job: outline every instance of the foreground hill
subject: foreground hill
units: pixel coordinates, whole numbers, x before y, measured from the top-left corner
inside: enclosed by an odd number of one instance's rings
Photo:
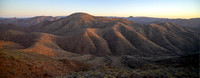
[[[30,77],[28,78],[39,78],[37,77],[47,78],[65,74],[66,73],[68,73],[72,71],[82,71],[89,67],[87,66],[89,65],[80,62],[80,61],[71,60],[64,58],[66,59],[60,59],[54,58],[44,55],[42,55],[38,53],[29,52],[25,51],[21,51],[20,49],[25,48],[19,44],[7,41],[0,41],[0,71],[0,77],[3,78],[13,78],[17,77],[24,78]]]

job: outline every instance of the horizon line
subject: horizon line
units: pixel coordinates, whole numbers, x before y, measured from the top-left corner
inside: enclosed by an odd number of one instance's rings
[[[142,17],[153,18],[157,18],[170,19],[187,19],[200,18],[200,17],[196,17],[186,18],[177,17],[179,18],[172,18],[162,17],[148,16],[135,16],[131,15],[127,16],[117,16],[103,15],[95,15],[87,13],[87,14],[98,17],[119,17],[123,18],[132,17],[130,16],[135,17]],[[66,17],[72,14],[68,14],[69,15],[40,15],[26,16],[0,16],[0,18],[31,18],[41,16],[45,16],[58,17]],[[79,12],[74,12],[77,13]],[[71,13],[73,14],[75,13]],[[83,11],[83,13],[84,13],[84,12]]]

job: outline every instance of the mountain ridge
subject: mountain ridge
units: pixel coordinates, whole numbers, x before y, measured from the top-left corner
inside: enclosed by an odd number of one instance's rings
[[[132,76],[132,72],[143,73],[138,76],[145,77],[150,74],[153,77],[157,77],[158,72],[170,73],[174,77],[180,77],[171,71],[180,73],[184,72],[188,77],[198,77],[198,72],[193,72],[198,70],[197,65],[193,65],[198,62],[199,50],[199,38],[200,34],[188,28],[174,23],[168,22],[162,22],[147,24],[142,24],[122,18],[114,18],[98,17],[90,15],[86,13],[76,13],[67,17],[61,18],[57,20],[53,21],[43,21],[37,24],[30,26],[21,26],[13,24],[0,24],[0,69],[4,71],[0,71],[0,77],[48,77],[58,77],[56,76],[76,77],[80,74],[86,77],[92,75],[90,72],[100,72],[102,77],[107,75],[107,71],[111,71],[111,75],[118,73],[119,74],[124,73],[122,72],[128,73],[127,78],[130,74],[130,77],[138,77],[137,74]],[[156,71],[155,76],[150,71]],[[188,73],[188,70],[193,73]],[[120,75],[115,77],[122,77]],[[190,66],[184,66],[185,64]],[[182,77],[182,74],[179,76]]]
[[[32,33],[33,32],[39,32],[51,34],[60,36],[61,37],[55,39],[57,45],[62,49],[73,53],[84,54],[91,54],[103,56],[110,55],[122,55],[126,54],[133,55],[143,55],[147,56],[162,55],[174,55],[185,54],[185,51],[198,51],[198,46],[197,42],[198,42],[197,34],[176,24],[170,23],[162,23],[156,24],[144,25],[129,21],[129,20],[121,18],[113,18],[97,17],[90,15],[86,13],[76,13],[74,14],[67,16],[69,17],[62,18],[58,20],[50,22],[43,22],[34,26],[29,27],[28,29],[30,29]],[[183,33],[189,34],[192,36],[196,36],[190,38],[184,35]],[[161,39],[159,38],[161,38],[165,41],[160,41]],[[164,46],[167,45],[169,46]]]

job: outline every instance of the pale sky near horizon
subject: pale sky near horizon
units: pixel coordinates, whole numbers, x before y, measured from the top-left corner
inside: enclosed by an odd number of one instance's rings
[[[49,16],[64,16],[69,15],[76,12],[83,12],[88,13],[92,15],[99,16],[120,16],[124,17],[133,16],[144,16],[149,17],[170,18],[200,18],[200,0],[0,0],[0,17],[23,17],[42,16],[40,15]]]

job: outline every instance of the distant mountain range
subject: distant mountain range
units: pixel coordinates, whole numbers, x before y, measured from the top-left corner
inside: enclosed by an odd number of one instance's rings
[[[7,54],[14,59],[17,56],[11,52],[13,51],[17,53],[23,58],[26,57],[31,60],[35,63],[30,65],[27,61],[17,62],[18,63],[28,67],[25,71],[37,71],[35,70],[28,70],[34,68],[41,71],[45,71],[49,75],[55,76],[61,73],[66,73],[69,71],[83,70],[84,68],[80,66],[87,66],[88,64],[94,66],[101,66],[107,64],[107,61],[111,60],[109,65],[114,67],[135,68],[138,66],[133,63],[143,64],[154,63],[144,60],[144,58],[152,58],[156,57],[159,58],[186,56],[190,54],[200,53],[199,38],[200,34],[190,28],[199,27],[199,19],[173,19],[151,18],[136,17],[120,18],[114,18],[98,17],[85,13],[75,13],[63,18],[41,16],[32,18],[22,19],[12,18],[14,19],[5,19],[1,20],[0,29],[0,51],[2,51],[2,56]],[[45,64],[49,65],[50,69],[49,70],[45,68]],[[44,66],[39,68],[33,67],[39,65]],[[34,76],[38,77],[38,70],[34,75]],[[187,21],[187,25],[182,23],[182,22]],[[37,59],[42,62],[37,63]],[[24,74],[19,72],[20,76]],[[47,63],[44,60],[50,61]],[[63,66],[66,69],[62,69]],[[52,71],[56,71],[52,73]],[[139,59],[132,59],[137,58]]]
[[[200,21],[199,23],[200,19],[200,18],[196,18],[186,19],[173,19],[159,18],[144,17],[134,17],[130,16],[130,17],[125,18],[128,19],[128,20],[143,24],[159,23],[169,22],[173,23],[178,24],[181,26],[187,27],[198,31],[200,30]]]
[[[13,18],[0,18],[0,23],[3,24],[10,24],[8,23],[17,25],[22,26],[29,26],[34,25],[40,23],[44,21],[54,21],[60,19],[58,18],[62,18],[62,16],[55,17],[49,16],[35,16],[37,17],[27,18],[15,18],[17,17]]]

